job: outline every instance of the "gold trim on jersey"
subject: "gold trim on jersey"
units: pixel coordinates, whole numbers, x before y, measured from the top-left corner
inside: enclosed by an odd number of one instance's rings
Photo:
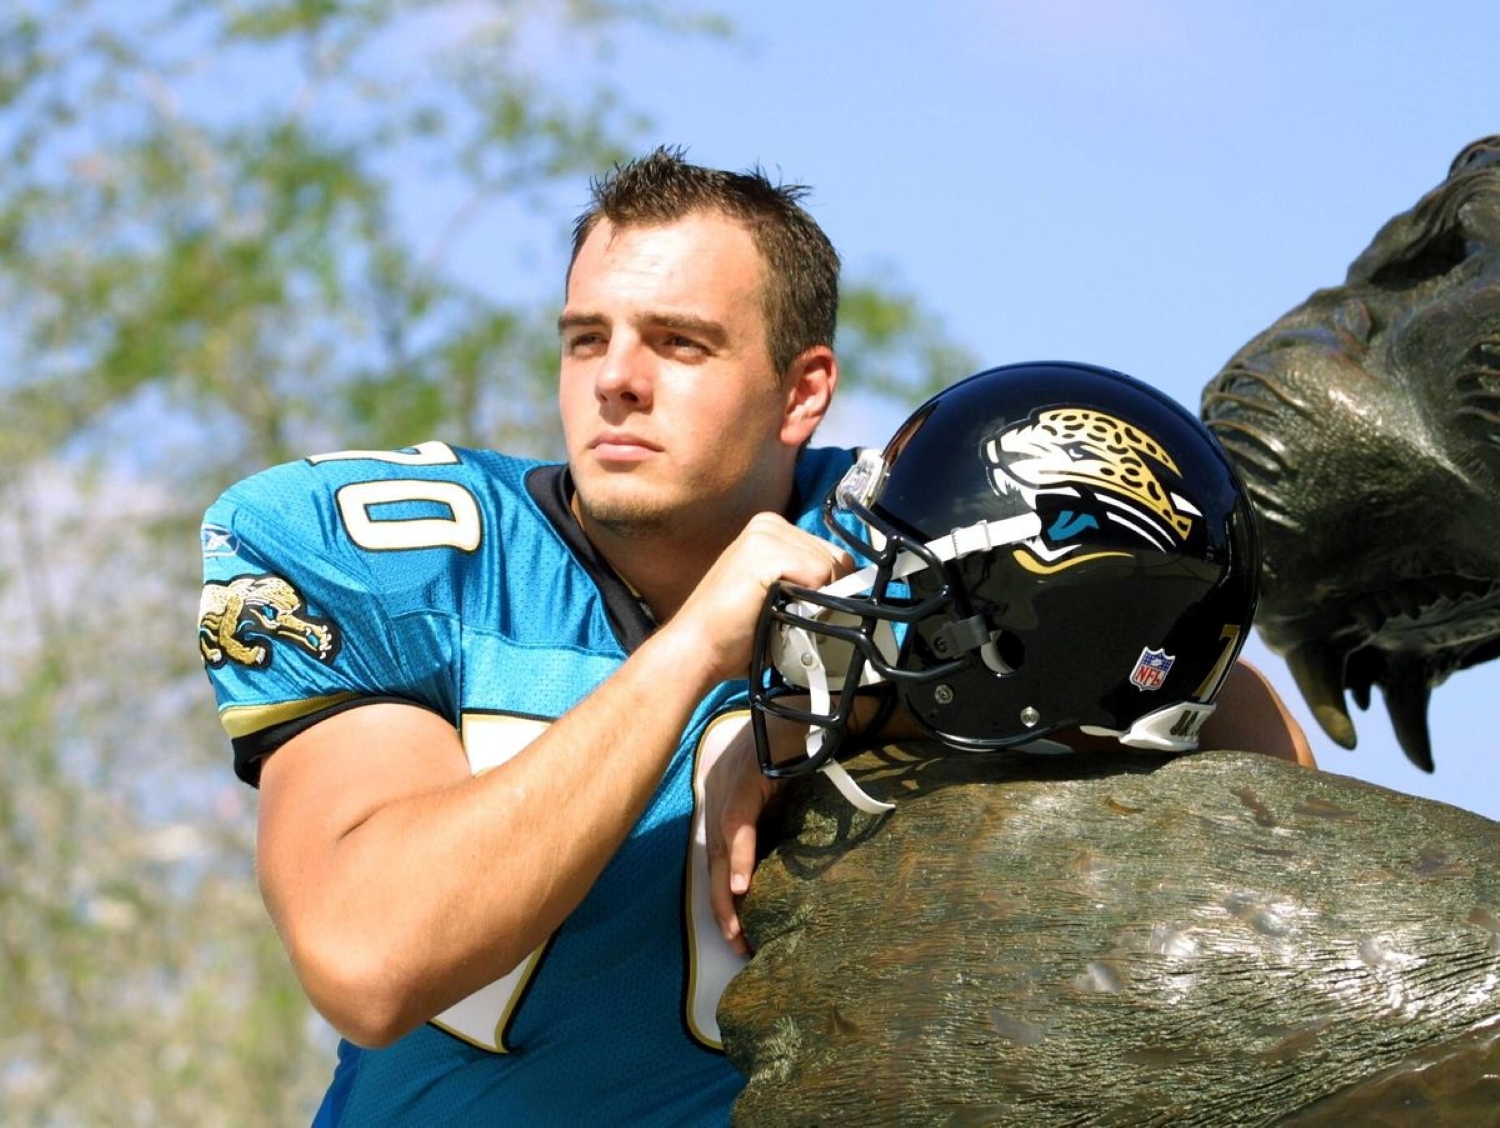
[[[314,714],[356,699],[363,695],[347,691],[323,696],[269,704],[230,706],[220,711],[220,722],[231,739],[236,739]]]

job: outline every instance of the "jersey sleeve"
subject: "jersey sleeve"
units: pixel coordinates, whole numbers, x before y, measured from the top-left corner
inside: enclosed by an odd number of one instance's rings
[[[441,611],[442,598],[413,600],[410,593],[441,590],[424,572],[421,554],[409,551],[409,566],[394,571],[388,558],[373,567],[371,552],[353,539],[363,531],[350,528],[350,507],[339,500],[342,491],[390,478],[379,465],[318,465],[310,461],[274,468],[232,487],[206,513],[201,532],[204,570],[198,634],[201,654],[218,703],[220,721],[234,746],[236,774],[257,784],[261,761],[294,734],[332,712],[377,700],[405,700],[456,719],[451,670],[456,616]]]

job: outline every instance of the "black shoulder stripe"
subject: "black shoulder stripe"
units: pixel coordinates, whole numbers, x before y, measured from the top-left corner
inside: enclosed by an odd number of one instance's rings
[[[239,779],[258,788],[261,769],[265,760],[290,740],[319,722],[342,712],[368,705],[382,703],[419,704],[407,698],[391,695],[356,698],[339,702],[328,707],[232,740],[235,772]]]

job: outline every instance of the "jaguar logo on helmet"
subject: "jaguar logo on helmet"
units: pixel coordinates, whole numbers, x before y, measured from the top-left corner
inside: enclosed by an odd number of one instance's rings
[[[1163,443],[1135,426],[1108,413],[1083,406],[1063,406],[1040,411],[1033,420],[1002,430],[982,447],[996,492],[1018,494],[1029,508],[1047,513],[1042,536],[1017,551],[1017,561],[1036,571],[1068,567],[1104,556],[1123,554],[1131,543],[1161,551],[1177,550],[1187,543],[1202,515],[1197,506],[1162,483],[1162,470],[1180,478],[1180,469]]]

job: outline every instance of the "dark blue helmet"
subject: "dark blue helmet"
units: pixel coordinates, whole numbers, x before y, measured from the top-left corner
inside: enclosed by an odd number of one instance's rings
[[[1216,440],[1192,413],[1145,383],[1111,370],[1071,362],[1015,364],[981,372],[936,394],[905,421],[881,453],[866,451],[824,503],[825,522],[867,567],[821,590],[780,583],[770,591],[757,634],[751,689],[753,721],[763,771],[776,778],[813,770],[844,749],[855,696],[877,696],[886,708],[900,705],[929,735],[957,750],[990,750],[1026,742],[1065,727],[1113,736],[1124,745],[1168,751],[1191,750],[1253,622],[1260,560],[1248,498]],[[805,753],[772,762],[765,717],[779,716],[811,725]]]

